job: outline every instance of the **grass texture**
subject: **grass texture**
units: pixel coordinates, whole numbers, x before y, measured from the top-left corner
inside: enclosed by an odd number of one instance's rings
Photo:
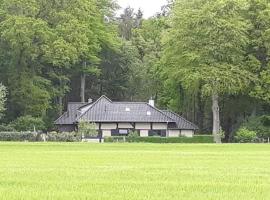
[[[226,145],[204,144],[97,144],[75,143],[6,143],[2,142],[0,146],[0,199],[14,200],[49,199],[78,199],[101,200],[179,200],[183,199],[198,200],[270,200],[270,145],[264,144],[232,144]]]

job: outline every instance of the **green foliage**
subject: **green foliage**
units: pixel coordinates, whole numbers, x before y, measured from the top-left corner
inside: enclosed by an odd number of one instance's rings
[[[15,130],[20,131],[35,131],[33,130],[40,131],[45,130],[45,125],[44,121],[40,118],[36,118],[28,115],[27,116],[23,116],[16,119],[16,120],[11,123],[11,126],[15,128]]]
[[[12,125],[8,124],[9,125],[5,124],[0,124],[0,132],[15,132],[16,131],[14,127]]]
[[[254,131],[256,132],[258,137],[262,138],[266,138],[270,137],[270,116],[266,115],[262,115],[264,116],[260,116],[252,117],[248,118],[242,125],[242,127],[246,127],[249,130]]]
[[[94,123],[90,123],[86,121],[80,121],[78,126],[78,130],[79,134],[83,137],[81,138],[96,137],[98,136],[98,131],[96,129],[96,124]]]
[[[244,127],[240,129],[239,129],[236,134],[236,141],[241,142],[239,143],[244,143],[255,142],[257,138],[257,133],[254,131],[252,131]]]
[[[209,0],[207,1],[177,1],[174,10],[171,26],[164,41],[166,45],[163,58],[164,65],[166,65],[166,71],[171,79],[174,77],[179,79],[185,87],[190,88],[198,82],[202,82],[202,90],[203,94],[208,95],[214,92],[219,94],[228,93],[236,93],[244,88],[248,86],[253,76],[245,68],[243,64],[245,60],[244,48],[247,44],[247,31],[248,25],[242,16],[243,7],[239,1],[233,2],[229,0],[219,0],[217,1]]]
[[[81,141],[81,135],[76,132],[63,132],[59,133],[55,132],[49,132],[47,135],[47,141],[52,142],[77,142]]]
[[[182,137],[173,137],[169,138],[155,137],[126,137],[125,141],[127,142],[144,143],[213,143],[213,136],[207,135],[200,135],[196,136],[192,137],[194,138]],[[105,142],[123,142],[125,138],[121,137],[107,137],[109,138],[105,138]]]
[[[29,132],[15,132],[11,131],[13,132],[0,132],[0,141],[32,141],[30,142],[38,141],[38,135],[37,133]]]
[[[140,136],[138,131],[133,131],[129,133],[127,139],[128,142],[136,142]]]
[[[110,46],[116,36],[109,31],[110,24],[105,24],[103,15],[112,13],[115,6],[112,1],[108,0],[100,1],[94,0],[86,1],[82,0],[76,1],[63,1],[55,2],[54,0],[42,1],[14,0],[2,0],[0,6],[0,34],[1,38],[0,43],[1,46],[0,51],[0,78],[7,87],[9,91],[8,112],[8,118],[13,120],[20,116],[27,115],[31,115],[37,117],[44,117],[52,114],[54,109],[61,110],[63,98],[69,90],[70,86],[70,80],[72,76],[83,73],[95,77],[99,75],[98,65],[100,61],[100,56],[101,46],[106,43],[106,47]]]

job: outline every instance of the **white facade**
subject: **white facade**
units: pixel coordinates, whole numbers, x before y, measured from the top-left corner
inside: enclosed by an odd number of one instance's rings
[[[111,135],[111,130],[103,130],[102,132],[102,136],[105,137],[110,137]]]
[[[101,129],[104,130],[108,130],[117,129],[117,124],[115,123],[102,123],[101,125]]]
[[[152,129],[155,130],[167,130],[167,123],[153,123],[152,125]]]
[[[194,135],[194,130],[181,130],[181,136],[189,137],[193,137]]]
[[[119,129],[133,129],[133,127],[131,123],[119,123],[118,126]]]
[[[135,129],[138,130],[151,130],[151,124],[149,123],[136,123],[135,125]]]
[[[149,131],[147,130],[140,130],[140,137],[148,137],[149,135]]]
[[[189,137],[193,137],[194,135],[194,130],[179,130],[175,129],[171,130],[168,130],[167,129],[167,123],[152,123],[152,125],[151,127],[151,123],[135,123],[135,130],[139,131],[141,137],[147,137],[149,136],[149,132],[151,129],[152,128],[152,130],[167,130],[167,131],[167,137],[178,137],[182,136]],[[134,129],[133,125],[130,123],[118,123],[118,125],[117,127],[117,123],[101,123],[101,125],[98,123],[96,123],[96,128],[98,131],[99,127],[100,127],[102,131],[102,136],[104,137],[108,137],[112,136],[112,130],[121,129]]]
[[[168,130],[168,137],[180,137],[181,132],[180,134],[181,131],[179,130]]]

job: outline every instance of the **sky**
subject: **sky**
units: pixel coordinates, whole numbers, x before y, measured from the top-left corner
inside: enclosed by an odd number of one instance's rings
[[[121,9],[123,9],[129,6],[137,10],[138,10],[140,7],[144,14],[144,18],[147,18],[152,16],[161,10],[161,7],[167,3],[167,0],[117,0],[119,5],[123,8]],[[121,13],[121,11],[118,12]]]

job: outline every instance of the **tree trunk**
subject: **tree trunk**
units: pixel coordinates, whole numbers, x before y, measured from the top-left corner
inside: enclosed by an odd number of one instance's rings
[[[217,94],[213,94],[212,97],[212,104],[213,120],[213,132],[212,132],[214,137],[214,141],[217,143],[221,143],[221,138],[219,134],[220,132],[220,122],[219,107],[218,100],[219,98]]]
[[[81,102],[83,102],[84,104],[85,100],[85,88],[86,76],[83,72],[81,75],[81,93],[80,91]]]
[[[63,113],[63,97],[61,96],[59,96],[59,115],[60,117]]]

